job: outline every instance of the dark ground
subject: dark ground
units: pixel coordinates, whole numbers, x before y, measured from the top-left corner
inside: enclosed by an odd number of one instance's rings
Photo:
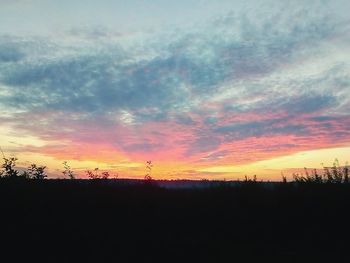
[[[1,242],[1,255],[10,254],[12,259],[0,262],[14,262],[18,259],[25,257],[24,262],[32,262],[32,259],[44,259],[49,262],[222,262],[350,262],[350,211],[350,185],[309,185],[277,184],[271,187],[257,183],[193,189],[167,189],[144,183],[132,185],[100,181],[70,181],[66,180],[20,181],[0,180]]]

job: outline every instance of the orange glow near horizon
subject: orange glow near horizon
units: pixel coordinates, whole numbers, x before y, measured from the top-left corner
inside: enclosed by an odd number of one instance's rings
[[[348,160],[350,149],[350,145],[346,147],[329,148],[307,151],[303,151],[281,154],[276,153],[272,155],[254,154],[254,160],[249,162],[242,157],[239,162],[231,162],[226,160],[211,162],[197,162],[190,159],[176,161],[171,159],[174,155],[168,157],[156,158],[162,153],[146,156],[137,156],[137,158],[133,159],[105,147],[101,147],[91,148],[94,154],[89,151],[89,147],[80,150],[69,148],[62,152],[52,151],[51,147],[47,152],[18,152],[12,151],[24,143],[44,146],[44,142],[34,138],[15,138],[2,136],[3,141],[10,141],[2,146],[5,156],[16,156],[18,159],[18,167],[26,167],[31,163],[36,163],[40,165],[47,165],[50,178],[62,178],[62,161],[68,161],[78,178],[86,178],[85,170],[93,170],[98,167],[100,171],[109,171],[113,179],[116,175],[120,178],[128,178],[143,179],[146,173],[145,163],[148,159],[153,161],[152,177],[159,180],[164,179],[169,180],[184,179],[199,180],[203,179],[216,180],[242,180],[245,175],[250,176],[257,175],[259,180],[280,181],[282,172],[290,180],[294,171],[301,171],[304,167],[311,168],[322,168],[322,164],[328,166],[332,165],[333,161],[338,158],[341,164],[345,164]],[[17,140],[19,142],[14,144],[13,140]]]

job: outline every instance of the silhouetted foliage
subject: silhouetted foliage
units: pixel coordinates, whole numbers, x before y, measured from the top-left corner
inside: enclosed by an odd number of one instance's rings
[[[99,168],[95,168],[94,171],[89,170],[85,171],[86,176],[90,179],[93,180],[101,179],[103,180],[107,180],[111,178],[113,175],[113,179],[117,179],[118,178],[118,174],[111,175],[109,171],[105,171],[100,174],[99,172]]]
[[[253,179],[249,178],[246,174],[245,177],[244,182],[247,183],[256,183],[257,181],[257,176],[255,175],[254,174]]]
[[[92,171],[88,170],[86,170],[85,173],[87,177],[87,178],[92,179],[96,179],[94,177],[94,173],[93,175]]]
[[[99,170],[99,168],[95,168],[93,173],[91,170],[87,170],[86,173],[86,174],[88,178],[93,180],[101,178],[100,177],[98,172]]]
[[[104,171],[103,173],[102,171],[101,178],[102,179],[106,180],[109,179],[110,175],[108,171]]]
[[[349,170],[348,163],[346,163],[345,167],[343,169],[343,174],[344,176],[343,183],[347,183],[345,184],[349,183]]]
[[[14,157],[9,158],[5,158],[5,157],[3,158],[4,162],[2,165],[2,172],[1,170],[0,175],[1,177],[10,178],[14,178],[18,176],[19,175],[19,171],[15,169],[16,166],[16,162],[18,159]]]
[[[63,164],[64,168],[63,175],[69,177],[71,179],[75,179],[75,176],[73,171],[70,166],[67,162],[68,161],[64,161]]]
[[[318,169],[313,169],[310,173],[307,168],[304,168],[304,172],[303,174],[295,173],[293,175],[294,181],[297,183],[321,184],[327,183],[328,184],[336,184],[349,183],[349,170],[347,162],[344,167],[341,167],[337,158],[334,162],[332,167],[323,167],[323,174],[320,174],[320,172],[316,170]]]
[[[46,167],[47,166],[38,166],[35,164],[31,164],[31,165],[28,169],[29,178],[41,180],[45,179],[47,176],[45,171]]]
[[[153,179],[151,175],[152,173],[152,169],[153,165],[151,160],[150,160],[146,162],[146,174],[144,178],[147,181],[151,181]]]
[[[285,174],[282,173],[282,183],[286,184],[287,182],[287,177],[283,175]]]
[[[31,179],[31,176],[29,172],[27,171],[23,171],[19,176],[24,179],[29,180],[27,179]]]

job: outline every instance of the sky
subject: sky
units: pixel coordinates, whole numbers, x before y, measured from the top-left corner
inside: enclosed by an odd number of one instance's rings
[[[350,19],[347,12],[350,8],[349,0],[312,0],[308,1],[264,0],[152,0],[0,0],[0,146],[6,156],[17,156],[19,166],[25,167],[32,163],[47,165],[50,177],[61,177],[62,161],[67,161],[80,177],[84,177],[84,171],[98,167],[124,178],[143,178],[146,173],[145,164],[149,159],[153,161],[152,177],[158,179],[222,179],[233,180],[255,175],[261,180],[281,180],[281,173],[290,177],[292,173],[304,167],[321,168],[323,164],[329,167],[337,157],[342,165],[350,159]]]

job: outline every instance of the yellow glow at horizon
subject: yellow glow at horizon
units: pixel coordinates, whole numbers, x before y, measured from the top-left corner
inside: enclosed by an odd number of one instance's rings
[[[322,168],[322,163],[326,166],[331,166],[336,159],[338,159],[341,165],[345,165],[347,161],[350,161],[350,147],[342,147],[340,148],[334,148],[306,151],[286,156],[260,161],[254,163],[243,165],[234,165],[214,166],[198,170],[198,172],[205,172],[235,174],[234,178],[241,178],[245,175],[258,175],[261,179],[276,180],[280,180],[281,172],[286,171],[289,169],[301,169],[305,167],[310,168]],[[292,175],[284,174],[289,177]],[[229,176],[225,177],[229,179]]]

